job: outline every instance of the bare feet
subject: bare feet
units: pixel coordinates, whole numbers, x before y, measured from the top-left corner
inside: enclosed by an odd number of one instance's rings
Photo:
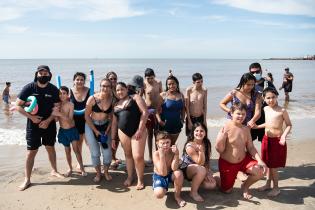
[[[66,177],[70,177],[72,174],[72,170],[70,169],[63,175]]]
[[[261,192],[264,191],[272,189],[271,188],[271,186],[266,184],[267,185],[262,186],[256,189],[259,191]]]
[[[273,188],[267,195],[267,196],[274,197],[275,197],[280,194],[280,192],[279,188]]]
[[[18,187],[20,191],[24,191],[26,189],[30,187],[31,183],[29,180],[26,180]]]
[[[54,176],[60,178],[64,178],[64,176],[58,172],[53,170],[52,172],[51,170],[51,176]]]
[[[83,170],[82,172],[81,170],[81,176],[84,177],[85,177],[89,174]]]
[[[104,175],[106,180],[108,181],[112,180],[112,176],[110,175],[108,171],[106,172],[105,170]]]
[[[247,200],[251,199],[253,197],[250,193],[248,187],[246,190],[244,187],[244,183],[243,185],[242,183],[241,188],[243,192],[243,198]]]
[[[190,193],[190,195],[195,201],[199,202],[203,202],[205,200],[197,193]]]
[[[136,187],[137,190],[141,190],[145,188],[144,183],[142,182],[138,182],[137,186]]]
[[[94,182],[96,183],[100,182],[101,179],[101,175],[96,175],[93,179]]]
[[[125,180],[124,185],[126,187],[130,187],[132,183],[133,179],[132,177],[129,177]]]
[[[175,198],[176,201],[179,206],[180,207],[184,207],[186,205],[186,201],[185,201],[179,197],[180,198]]]

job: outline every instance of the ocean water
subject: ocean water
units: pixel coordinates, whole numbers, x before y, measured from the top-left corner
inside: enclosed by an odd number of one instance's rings
[[[275,81],[274,83],[277,88],[281,86],[283,72],[285,67],[289,67],[294,76],[293,92],[290,95],[291,100],[286,106],[294,125],[290,139],[313,139],[311,131],[315,122],[315,61],[291,60],[249,60],[227,59],[24,59],[6,59],[0,61],[0,85],[3,89],[6,81],[11,81],[11,95],[16,96],[25,84],[31,82],[34,78],[34,73],[38,65],[44,64],[49,66],[53,74],[52,83],[56,84],[55,79],[56,75],[60,75],[62,80],[62,84],[71,87],[73,74],[78,71],[84,72],[88,75],[90,69],[94,69],[95,81],[95,90],[99,89],[99,81],[110,71],[115,71],[118,75],[118,80],[127,83],[135,73],[143,76],[145,68],[149,67],[155,70],[157,79],[161,80],[165,89],[165,80],[168,75],[169,68],[173,70],[173,74],[179,79],[181,89],[184,93],[185,88],[192,84],[191,75],[196,72],[200,72],[204,78],[204,85],[208,90],[208,128],[219,128],[224,124],[226,115],[219,107],[219,101],[231,90],[236,87],[242,74],[248,72],[248,66],[253,62],[260,62],[264,71],[263,76],[267,73],[266,69],[273,74]],[[25,145],[25,130],[26,118],[17,113],[11,112],[1,103],[2,108],[0,111],[0,145],[13,144],[20,144]],[[284,93],[280,91],[279,102],[280,105],[284,105]]]

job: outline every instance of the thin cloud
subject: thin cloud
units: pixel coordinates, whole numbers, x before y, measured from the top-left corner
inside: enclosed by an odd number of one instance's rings
[[[219,22],[226,21],[229,19],[225,16],[219,15],[208,15],[210,16],[205,16],[201,18],[203,19],[213,21],[217,21]]]
[[[315,1],[313,0],[258,0],[212,0],[213,3],[217,4],[226,5],[228,6],[246,10],[255,12],[264,13],[274,14],[291,15],[301,15],[315,17]]]
[[[4,22],[5,21],[17,19],[21,18],[29,13],[36,11],[46,11],[40,14],[46,14],[47,18],[51,17],[61,19],[72,19],[88,21],[99,21],[108,20],[116,18],[125,18],[144,15],[147,14],[143,11],[132,8],[129,0],[105,0],[101,1],[95,0],[28,0],[30,1],[20,0],[12,1],[8,0],[0,1],[0,21]]]
[[[29,28],[29,27],[24,26],[10,25],[6,25],[3,27],[4,31],[6,31],[8,33],[14,34],[18,34],[26,32]]]

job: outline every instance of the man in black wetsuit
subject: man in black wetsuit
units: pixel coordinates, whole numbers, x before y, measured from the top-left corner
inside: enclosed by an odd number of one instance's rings
[[[293,80],[293,75],[289,70],[289,68],[285,68],[285,72],[283,76],[283,81],[282,85],[279,89],[280,91],[283,87],[284,90],[285,96],[285,101],[289,101],[289,92],[292,92]]]
[[[34,81],[24,86],[17,99],[16,104],[18,111],[27,118],[26,134],[27,148],[27,154],[25,172],[25,180],[19,187],[21,191],[26,189],[31,185],[30,179],[35,157],[38,151],[38,148],[43,144],[47,151],[52,169],[51,175],[59,177],[64,177],[58,173],[56,163],[56,154],[54,146],[56,139],[56,123],[52,115],[53,107],[58,105],[59,101],[59,91],[57,87],[50,83],[52,75],[48,66],[40,65],[35,73]],[[38,107],[38,112],[33,115],[30,113],[25,111],[23,107],[29,96],[36,96]]]

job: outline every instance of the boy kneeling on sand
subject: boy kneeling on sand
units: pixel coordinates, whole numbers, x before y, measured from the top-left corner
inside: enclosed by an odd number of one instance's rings
[[[157,150],[153,154],[153,162],[154,166],[153,181],[153,188],[155,197],[160,199],[163,198],[167,191],[170,182],[174,182],[175,192],[174,196],[177,203],[180,207],[185,207],[186,203],[180,196],[183,183],[184,179],[183,174],[181,170],[179,170],[179,153],[178,149],[175,144],[171,146],[171,141],[170,137],[167,133],[161,132],[157,134],[156,139]]]
[[[234,103],[231,109],[232,120],[228,121],[225,125],[219,132],[216,141],[215,147],[220,155],[219,162],[220,179],[221,190],[226,193],[230,193],[232,191],[236,176],[239,171],[241,171],[248,174],[248,178],[244,182],[242,185],[243,197],[246,199],[251,199],[252,197],[249,191],[249,187],[263,177],[266,170],[266,164],[262,160],[252,142],[251,136],[249,128],[242,124],[246,116],[246,106],[241,103]],[[251,158],[254,157],[255,159]]]

